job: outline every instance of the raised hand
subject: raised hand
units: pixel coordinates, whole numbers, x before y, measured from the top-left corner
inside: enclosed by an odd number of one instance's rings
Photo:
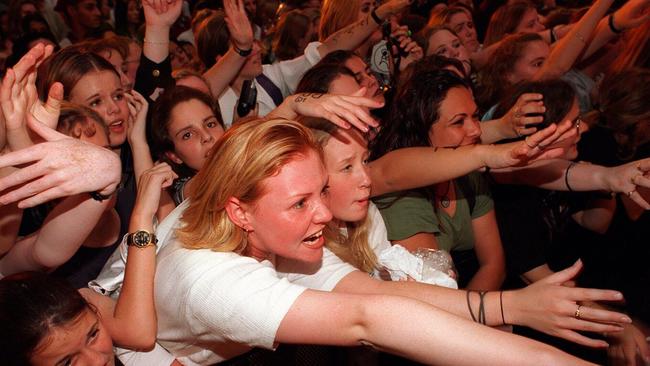
[[[5,119],[7,137],[7,141],[10,149],[15,151],[33,144],[28,133],[26,120],[28,114],[32,114],[36,111],[41,111],[36,107],[40,106],[35,85],[37,67],[51,54],[53,50],[52,46],[45,46],[42,44],[38,44],[29,51],[13,68],[8,70],[3,81],[0,91],[0,102]],[[53,123],[55,128],[58,117],[58,113]],[[47,119],[48,124],[52,124],[51,119]]]
[[[180,16],[183,2],[182,0],[143,0],[142,3],[147,27],[148,26],[158,26],[170,28]]]
[[[593,339],[579,333],[577,331],[620,333],[623,329],[623,325],[632,323],[631,319],[625,314],[591,307],[586,305],[580,305],[581,302],[606,301],[620,301],[624,298],[620,292],[608,290],[578,288],[564,286],[568,281],[572,281],[582,268],[582,264],[580,260],[572,266],[545,278],[521,290],[514,291],[507,301],[504,293],[505,322],[519,324],[528,326],[548,334],[590,347],[608,347],[607,342],[597,339]]]
[[[127,134],[130,144],[142,142],[146,143],[146,120],[148,108],[148,103],[142,95],[133,89],[130,93],[125,93],[128,102],[128,106],[130,114],[127,126]]]
[[[19,201],[18,207],[22,208],[31,207],[54,199],[85,192],[92,192],[96,191],[103,195],[108,195],[114,192],[121,179],[121,164],[118,156],[110,150],[63,135],[36,121],[30,128],[46,142],[0,156],[0,168],[29,164],[0,179],[0,192],[4,193],[0,198],[0,204],[4,205]]]
[[[159,206],[162,189],[169,187],[178,176],[173,171],[171,167],[166,163],[159,163],[152,168],[143,172],[137,185],[138,189],[137,196],[132,215],[132,222],[137,217],[148,222],[139,224],[141,226],[145,224],[151,225],[153,218],[157,211]]]
[[[500,119],[502,123],[502,135],[506,138],[514,138],[529,135],[536,132],[537,128],[530,126],[543,122],[543,117],[538,114],[544,113],[545,109],[543,102],[543,95],[535,93],[525,93],[520,96],[512,108]],[[529,116],[534,113],[536,116]]]
[[[224,0],[224,9],[226,16],[225,21],[229,31],[231,40],[236,47],[241,50],[248,50],[252,48],[254,39],[252,27],[249,19],[248,18],[244,7],[243,0]]]
[[[649,20],[650,20],[650,1],[646,0],[629,0],[618,10],[613,14],[614,18],[614,26],[621,31],[633,28],[638,26]]]

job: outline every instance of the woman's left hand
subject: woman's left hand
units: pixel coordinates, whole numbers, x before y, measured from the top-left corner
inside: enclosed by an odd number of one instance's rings
[[[146,142],[146,120],[148,108],[148,103],[142,95],[133,89],[130,93],[125,93],[130,114],[127,125],[127,135],[130,143]]]

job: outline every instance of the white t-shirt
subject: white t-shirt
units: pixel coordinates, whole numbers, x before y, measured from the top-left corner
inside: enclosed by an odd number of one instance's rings
[[[263,74],[269,78],[280,90],[284,99],[293,93],[305,72],[320,61],[321,57],[318,48],[321,44],[320,42],[311,42],[305,49],[304,54],[294,59],[263,65]],[[218,100],[224,124],[228,128],[232,125],[235,109],[239,96],[230,86],[223,91]],[[261,118],[277,107],[272,98],[256,80],[255,85],[257,92],[258,114]]]
[[[324,250],[324,257],[321,266],[306,274],[278,274],[270,261],[259,262],[254,259],[229,252],[216,252],[206,249],[184,249],[172,234],[159,233],[168,241],[159,252],[155,280],[155,299],[158,318],[158,342],[185,365],[208,365],[234,357],[256,347],[271,349],[275,347],[274,341],[278,327],[297,297],[307,288],[329,291],[345,276],[356,269],[340,260],[328,250]],[[186,206],[185,202],[169,215],[179,218]]]

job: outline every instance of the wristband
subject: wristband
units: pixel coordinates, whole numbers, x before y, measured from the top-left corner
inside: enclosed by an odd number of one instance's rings
[[[100,202],[110,198],[111,196],[111,194],[107,195],[103,195],[97,191],[93,191],[95,192],[89,192],[89,194],[93,200]]]
[[[554,27],[550,29],[550,43],[552,44],[556,42],[557,40],[557,35],[555,31],[555,27]]]
[[[614,14],[611,14],[608,19],[608,25],[611,31],[616,34],[619,34],[623,32],[623,30],[616,28],[614,24]]]
[[[243,50],[239,48],[235,45],[233,43],[233,47],[236,53],[237,52],[240,56],[245,57],[249,56],[252,52],[253,48],[251,47],[250,49],[244,50]]]
[[[383,22],[383,20],[378,16],[376,12],[376,8],[372,10],[370,14],[372,18],[377,25],[381,25]]]

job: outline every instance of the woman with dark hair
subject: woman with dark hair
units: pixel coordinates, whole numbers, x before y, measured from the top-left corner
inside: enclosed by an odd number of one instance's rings
[[[484,46],[488,46],[499,41],[509,34],[526,33],[537,33],[545,30],[545,26],[540,21],[540,17],[534,5],[528,1],[518,1],[511,4],[505,4],[498,8],[492,15],[486,33],[484,40]]]
[[[505,264],[491,198],[484,178],[477,172],[464,177],[420,189],[386,195],[375,199],[387,226],[389,240],[403,246],[412,251],[422,248],[445,249],[451,253],[459,270],[459,286],[471,289],[498,289],[505,276]],[[476,144],[480,141],[481,130],[477,120],[477,111],[468,84],[451,71],[441,70],[414,73],[398,92],[385,127],[371,143],[371,158],[374,160],[393,150],[410,147],[426,146],[451,148]]]
[[[278,61],[288,60],[299,56],[304,53],[304,50],[309,42],[311,42],[316,31],[313,27],[311,19],[301,10],[296,9],[282,15],[274,29],[272,46],[274,55]]]

